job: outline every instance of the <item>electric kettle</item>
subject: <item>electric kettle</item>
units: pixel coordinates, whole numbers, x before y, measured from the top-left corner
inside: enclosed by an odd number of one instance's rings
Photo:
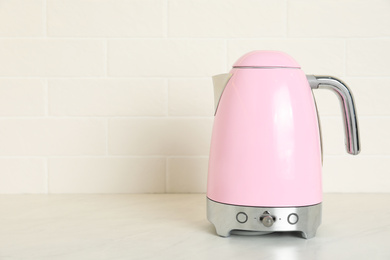
[[[215,226],[217,234],[224,237],[229,236],[233,232],[239,234],[261,234],[284,231],[298,231],[306,239],[314,237],[321,222],[322,182],[321,178],[322,164],[322,143],[319,119],[312,89],[329,89],[334,91],[340,99],[345,129],[346,148],[348,153],[355,155],[360,152],[357,117],[352,93],[342,81],[330,76],[305,75],[296,61],[287,54],[277,51],[253,51],[238,59],[229,74],[214,75],[215,113],[210,151],[207,190],[207,218]]]

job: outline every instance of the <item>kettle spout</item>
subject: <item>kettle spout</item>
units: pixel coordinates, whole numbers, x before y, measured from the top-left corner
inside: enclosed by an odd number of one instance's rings
[[[219,102],[223,92],[228,82],[232,76],[234,74],[230,73],[227,73],[223,74],[219,74],[212,77],[213,81],[214,89],[214,99],[215,113],[216,113]]]

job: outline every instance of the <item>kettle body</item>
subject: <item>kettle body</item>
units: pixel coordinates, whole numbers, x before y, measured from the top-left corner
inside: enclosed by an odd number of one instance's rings
[[[229,236],[231,231],[239,232],[243,231],[265,233],[280,231],[300,231],[303,237],[308,238],[313,237],[321,221],[322,183],[321,185],[322,150],[320,126],[312,89],[321,86],[321,79],[330,81],[330,77],[306,76],[297,62],[285,53],[274,51],[254,51],[243,56],[233,65],[233,69],[227,74],[214,76],[215,100],[215,115],[211,142],[207,191],[208,219],[214,224],[219,235]],[[357,121],[352,95],[349,91],[342,101],[342,105],[352,105],[351,110],[344,109],[346,121],[355,118],[354,122],[346,122],[346,136],[360,150],[358,142]],[[341,81],[336,80],[336,84],[326,84],[332,89]],[[351,136],[354,132],[357,136]]]

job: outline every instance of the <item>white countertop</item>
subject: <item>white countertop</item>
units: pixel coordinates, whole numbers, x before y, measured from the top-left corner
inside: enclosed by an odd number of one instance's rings
[[[322,223],[315,238],[308,240],[303,239],[292,233],[277,233],[260,236],[232,236],[228,238],[222,238],[216,235],[214,228],[206,219],[206,199],[204,194],[164,194],[159,195],[0,195],[0,260],[21,259],[196,259],[369,259],[390,259],[390,194],[324,194]]]

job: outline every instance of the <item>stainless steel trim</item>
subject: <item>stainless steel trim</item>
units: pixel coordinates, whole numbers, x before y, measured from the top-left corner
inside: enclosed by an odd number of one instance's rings
[[[321,76],[307,75],[307,77],[309,84],[312,89],[329,89],[336,93],[340,101],[344,122],[345,136],[346,148],[347,152],[353,155],[357,155],[360,151],[360,147],[359,130],[357,117],[354,99],[352,93],[345,83],[338,79],[330,76]]]
[[[232,231],[242,233],[245,231],[249,234],[255,234],[252,232],[261,232],[261,234],[284,231],[299,231],[305,239],[314,237],[321,222],[321,215],[322,207],[321,203],[313,205],[300,207],[256,207],[232,205],[217,202],[207,198],[207,218],[214,225],[219,236],[226,237],[230,235]],[[263,216],[266,211],[274,218],[274,223],[268,227],[264,226],[260,218]],[[240,223],[235,216],[240,213],[245,213],[248,217],[247,221]],[[296,214],[298,217],[298,221],[294,224],[289,223],[288,219],[291,214]]]

